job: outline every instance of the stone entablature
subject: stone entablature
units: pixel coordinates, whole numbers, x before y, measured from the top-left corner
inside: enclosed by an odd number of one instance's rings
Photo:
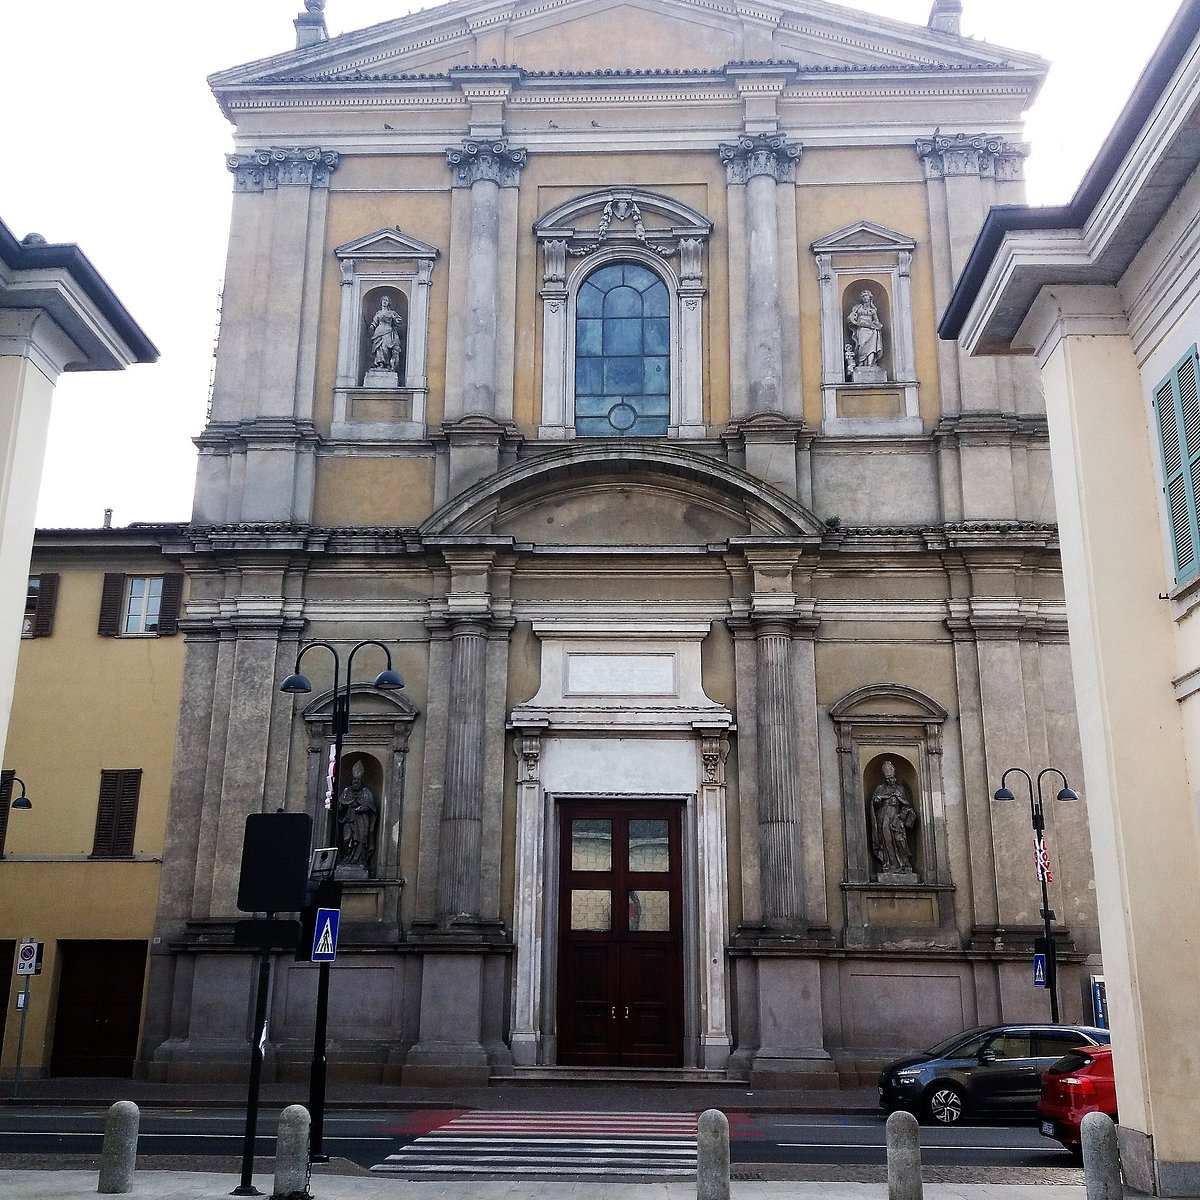
[[[236,192],[260,192],[286,186],[299,186],[328,188],[331,174],[339,167],[340,152],[317,147],[295,148],[272,147],[245,154],[227,155],[226,166],[233,173]]]
[[[928,179],[973,175],[1003,181],[1013,181],[1023,178],[1023,166],[1029,150],[1022,144],[1012,143],[1002,137],[984,133],[974,134],[961,133],[950,135],[938,132],[927,138],[919,138],[916,143],[916,153],[923,164]]]

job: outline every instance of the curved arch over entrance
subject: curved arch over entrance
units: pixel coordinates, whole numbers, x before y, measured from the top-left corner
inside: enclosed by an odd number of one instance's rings
[[[582,478],[619,476],[641,471],[653,472],[659,485],[697,486],[734,497],[745,510],[752,535],[770,535],[809,539],[819,538],[826,527],[810,510],[757,478],[729,464],[669,445],[634,446],[598,439],[585,445],[577,444],[526,460],[483,480],[443,505],[418,528],[421,535],[442,535],[487,532],[500,506],[539,490],[559,479],[570,479],[577,486]]]

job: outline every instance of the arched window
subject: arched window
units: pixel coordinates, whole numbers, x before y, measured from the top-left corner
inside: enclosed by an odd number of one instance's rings
[[[628,262],[603,265],[584,280],[577,294],[575,337],[575,429],[578,436],[657,436],[667,434],[670,420],[670,297],[665,280],[644,265]]]

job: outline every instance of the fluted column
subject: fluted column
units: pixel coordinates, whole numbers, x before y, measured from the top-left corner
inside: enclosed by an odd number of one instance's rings
[[[486,624],[480,620],[462,620],[454,625],[451,635],[451,654],[443,804],[440,827],[437,890],[437,918],[443,924],[455,918],[474,917],[479,914],[483,804]]]
[[[746,266],[747,309],[746,316],[748,407],[750,413],[784,412],[783,325],[780,286],[780,250],[776,188],[780,182],[794,182],[796,164],[802,148],[777,134],[742,135],[736,143],[719,146],[720,156],[726,167],[728,184],[746,186],[747,259]]]
[[[466,140],[461,147],[447,148],[446,156],[453,173],[453,186],[470,188],[470,208],[465,309],[463,316],[463,353],[460,414],[496,415],[496,380],[499,295],[498,282],[500,247],[500,189],[518,185],[520,171],[526,161],[526,150],[509,146],[504,139],[485,141]]]
[[[759,838],[761,862],[763,914],[766,924],[788,924],[802,917],[802,893],[795,743],[795,717],[790,680],[790,626],[784,619],[766,619],[755,623],[757,670],[757,754]]]

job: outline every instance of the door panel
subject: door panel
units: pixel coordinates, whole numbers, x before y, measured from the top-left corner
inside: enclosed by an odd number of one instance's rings
[[[560,1064],[662,1066],[681,1065],[683,1036],[681,850],[681,805],[654,801],[580,802],[561,804],[558,1027]]]
[[[121,941],[59,942],[60,971],[51,1068],[53,1076],[132,1076],[140,1024],[147,947],[145,942]]]

